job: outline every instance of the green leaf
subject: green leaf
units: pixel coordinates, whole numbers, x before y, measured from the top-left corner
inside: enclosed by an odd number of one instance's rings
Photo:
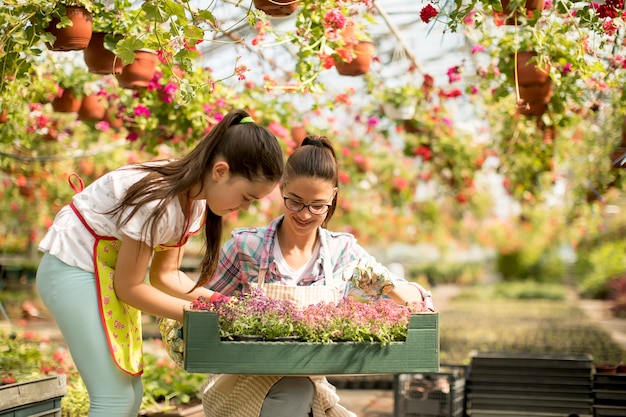
[[[118,43],[115,49],[115,53],[122,61],[125,66],[133,62],[136,56],[135,51],[139,50],[144,48],[144,42],[136,37],[127,37]]]

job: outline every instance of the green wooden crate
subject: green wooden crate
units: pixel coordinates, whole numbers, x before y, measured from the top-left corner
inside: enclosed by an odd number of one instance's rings
[[[6,385],[0,388],[0,417],[61,417],[61,402],[62,398],[66,393],[66,376],[64,375],[46,377],[41,379]]]
[[[439,368],[439,317],[437,313],[419,314],[411,315],[406,342],[394,342],[384,347],[377,343],[340,342],[327,344],[302,342],[255,342],[221,341],[219,335],[217,313],[186,310],[184,314],[184,367],[187,372],[196,373],[252,374],[261,375],[317,375],[437,372]]]

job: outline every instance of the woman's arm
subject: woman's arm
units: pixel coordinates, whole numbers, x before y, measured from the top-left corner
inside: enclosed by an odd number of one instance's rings
[[[145,282],[146,272],[150,264],[150,259],[153,252],[152,248],[147,244],[127,237],[123,237],[117,260],[114,281],[114,289],[120,300],[148,314],[175,319],[182,321],[184,308],[190,305],[190,300],[173,296]],[[191,287],[180,288],[175,291],[171,290],[177,286],[171,282],[187,282],[180,276],[185,276],[187,281],[189,278],[178,270],[180,259],[176,250],[168,256],[173,256],[179,261],[173,261],[167,256],[165,260],[157,256],[157,268],[164,268],[159,274],[159,280],[170,283],[166,286],[173,292],[182,294]]]

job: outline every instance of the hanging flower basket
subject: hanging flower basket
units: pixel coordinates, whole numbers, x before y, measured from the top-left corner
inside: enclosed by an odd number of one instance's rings
[[[87,47],[83,52],[85,62],[89,70],[89,72],[97,74],[118,74],[122,72],[123,66],[122,60],[116,57],[115,54],[104,47],[104,39],[107,33],[97,32],[92,34],[91,39]]]
[[[520,13],[519,9],[515,10],[511,16],[511,10],[509,10],[510,0],[501,0],[504,15],[509,16],[505,21],[505,25],[516,25],[520,23],[519,20]],[[543,0],[526,0],[524,8],[528,11],[533,11],[537,10],[539,11],[543,10],[545,1]]]
[[[363,75],[369,72],[370,65],[372,61],[375,50],[373,42],[361,41],[352,47],[356,57],[350,61],[345,61],[337,56],[335,59],[335,64],[338,74],[346,76],[358,76]]]
[[[55,17],[50,23],[47,31],[56,37],[56,39],[53,44],[47,44],[48,49],[55,51],[61,51],[84,50],[88,45],[90,41],[92,33],[92,14],[82,7],[76,6],[66,6],[66,16],[72,21],[72,25],[67,27],[57,28],[57,24],[61,21]]]
[[[140,50],[135,51],[136,57],[132,63],[124,66],[122,72],[116,75],[117,80],[122,88],[133,89],[141,89],[146,88],[152,79],[156,70],[158,62],[157,54],[151,51]]]
[[[549,78],[545,83],[541,84],[525,85],[519,85],[519,93],[520,99],[518,103],[517,112],[520,114],[532,116],[539,116],[545,113],[553,92],[553,86],[551,81]]]
[[[103,119],[105,115],[105,101],[103,97],[99,95],[95,94],[91,94],[84,97],[81,103],[81,105],[78,111],[78,119],[85,121],[98,121]]]
[[[298,0],[254,0],[254,4],[255,8],[264,11],[268,16],[277,17],[285,17],[289,16],[295,12],[298,6]]]
[[[66,113],[77,112],[80,108],[82,100],[75,97],[73,92],[69,89],[64,89],[60,95],[54,98],[55,99],[51,102],[54,111],[59,112]]]
[[[517,78],[519,85],[525,86],[530,85],[545,84],[549,78],[549,66],[547,65],[542,68],[539,67],[537,62],[531,62],[529,61],[537,56],[536,52],[530,51],[521,51],[516,53],[517,60],[516,65]]]

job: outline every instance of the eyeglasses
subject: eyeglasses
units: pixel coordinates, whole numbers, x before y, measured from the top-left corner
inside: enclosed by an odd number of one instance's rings
[[[288,197],[283,196],[284,202],[285,207],[290,211],[299,212],[305,208],[308,208],[309,212],[314,215],[321,215],[327,213],[331,205],[329,204],[305,204],[302,202],[294,200]]]

